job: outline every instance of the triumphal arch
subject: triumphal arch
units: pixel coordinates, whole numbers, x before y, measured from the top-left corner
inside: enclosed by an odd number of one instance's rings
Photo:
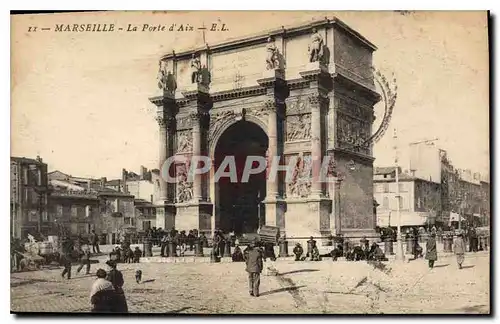
[[[196,229],[210,235],[216,228],[228,232],[245,233],[254,232],[262,225],[278,226],[289,238],[339,234],[358,236],[374,233],[375,219],[373,208],[373,161],[371,137],[374,116],[373,107],[381,99],[375,90],[371,56],[377,48],[361,35],[335,17],[288,28],[281,28],[254,36],[165,55],[159,60],[158,94],[149,100],[156,105],[160,136],[160,170],[164,169],[164,162],[170,157],[188,157],[176,160],[167,171],[176,181],[161,181],[157,213],[157,227],[185,230]],[[287,165],[294,160],[292,179],[285,182],[285,176],[279,171],[273,180],[267,171],[252,175],[246,182],[224,178],[214,182],[214,174],[226,156],[234,156],[239,178],[247,156],[279,157],[281,165]],[[213,164],[209,172],[195,175],[191,182],[186,180],[191,156],[207,156]],[[332,158],[327,171],[341,180],[327,183],[313,180],[320,164],[313,162],[326,156]]]

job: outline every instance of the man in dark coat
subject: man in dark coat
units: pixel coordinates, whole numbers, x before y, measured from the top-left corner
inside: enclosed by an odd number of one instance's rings
[[[90,262],[90,252],[89,248],[85,248],[82,252],[81,256],[80,257],[80,265],[77,269],[77,273],[79,273],[81,271],[84,266],[86,266],[86,274],[88,275],[90,272],[91,263]]]
[[[429,264],[429,268],[433,268],[434,267],[434,263],[437,259],[437,251],[436,240],[435,238],[436,234],[432,233],[431,234],[428,239],[426,245],[426,259],[428,260]]]
[[[92,245],[93,253],[100,253],[99,243],[99,239],[97,233],[96,235],[95,230],[92,230],[90,235],[89,238],[89,243]]]
[[[71,255],[68,253],[64,253],[61,255],[61,259],[60,263],[64,266],[64,269],[61,275],[62,275],[63,279],[67,274],[67,280],[71,279],[71,270],[72,266],[71,259]]]
[[[261,249],[255,246],[257,242],[254,241],[249,244],[247,252],[246,265],[246,271],[248,272],[249,292],[251,296],[259,297],[260,275],[263,269],[263,253]]]
[[[306,258],[309,257],[311,257],[311,254],[314,246],[316,246],[316,242],[313,237],[312,235],[309,240],[307,242],[307,249]]]
[[[295,261],[300,261],[302,260],[302,256],[304,251],[300,243],[296,243],[296,245],[293,250],[293,252],[295,256]]]

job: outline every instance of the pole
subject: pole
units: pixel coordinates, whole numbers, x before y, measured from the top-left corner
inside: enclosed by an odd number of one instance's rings
[[[336,182],[337,186],[336,191],[338,206],[338,224],[337,235],[341,235],[342,228],[341,217],[342,212],[341,207],[341,197],[340,192],[342,179],[339,178],[337,174],[337,178]]]
[[[394,134],[393,139],[394,137],[395,160],[395,165],[396,169],[395,174],[396,187],[397,209],[397,232],[398,234],[397,243],[396,260],[400,261],[404,261],[404,254],[402,240],[403,238],[401,230],[401,221],[400,202],[399,179],[399,168],[398,157],[397,136],[396,129],[394,129]]]

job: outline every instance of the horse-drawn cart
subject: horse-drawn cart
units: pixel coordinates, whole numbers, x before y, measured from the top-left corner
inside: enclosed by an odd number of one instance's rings
[[[15,251],[15,253],[19,255],[21,258],[19,262],[18,269],[21,271],[33,270],[37,270],[41,268],[41,266],[45,264],[45,258],[39,255],[26,252],[22,253],[24,252]]]

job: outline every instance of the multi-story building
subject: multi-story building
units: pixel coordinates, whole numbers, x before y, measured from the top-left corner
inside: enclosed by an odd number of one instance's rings
[[[28,234],[36,236],[39,233],[43,235],[48,235],[51,229],[51,222],[47,210],[48,196],[49,190],[47,176],[47,166],[39,156],[35,159],[20,157],[11,157],[11,235],[16,238],[26,238]]]
[[[126,193],[116,191],[104,188],[97,193],[100,200],[100,221],[96,225],[96,231],[106,237],[106,244],[115,244],[119,239],[123,239],[125,235],[137,233],[137,229],[134,202],[134,197]]]
[[[59,171],[55,171],[48,174],[51,180],[51,184],[59,190],[54,190],[55,196],[50,200],[51,204],[50,208],[59,216],[60,223],[64,223],[66,229],[72,234],[79,234],[84,235],[88,233],[94,228],[100,236],[103,243],[113,244],[125,235],[135,233],[137,229],[133,196],[122,191],[124,186],[118,186],[116,190],[110,187],[106,178],[93,179],[89,178],[75,177],[63,173]]]
[[[399,182],[402,222],[404,226],[419,226],[425,224],[435,224],[439,226],[457,226],[460,217],[463,222],[473,223],[477,226],[489,224],[490,203],[489,184],[488,177],[481,176],[481,174],[455,168],[448,157],[446,151],[439,149],[433,145],[425,142],[416,144],[410,146],[410,173],[404,172],[399,174]],[[375,198],[378,204],[377,211],[378,226],[387,226],[389,222],[395,225],[397,205],[395,175],[395,166],[386,168],[377,168],[374,172],[374,186]],[[439,156],[439,163],[436,163],[436,156]]]
[[[159,183],[155,186],[154,178],[156,178],[157,170],[149,170],[143,166],[141,166],[139,174],[122,169],[122,178],[120,182],[123,184],[124,192],[135,197],[136,226],[138,232],[143,232],[150,228],[157,226],[156,221],[156,206],[154,203],[158,194],[159,188]]]
[[[382,167],[374,169],[374,196],[378,205],[376,210],[377,220],[377,226],[384,227],[397,225],[397,190],[399,185],[399,194],[401,221],[401,226],[423,226],[429,224],[435,224],[441,213],[441,198],[440,185],[437,183],[417,178],[406,173],[402,173],[399,167],[399,183],[396,183],[396,167]]]
[[[144,232],[151,228],[156,227],[156,206],[152,202],[141,199],[135,199],[134,201],[137,230],[140,232]]]
[[[87,236],[99,221],[100,216],[99,211],[100,201],[97,192],[83,189],[75,190],[76,188],[69,189],[59,183],[55,183],[55,181],[51,181],[51,185],[53,189],[49,197],[49,217],[53,222],[55,235],[62,235],[63,232],[72,235],[78,235]]]

